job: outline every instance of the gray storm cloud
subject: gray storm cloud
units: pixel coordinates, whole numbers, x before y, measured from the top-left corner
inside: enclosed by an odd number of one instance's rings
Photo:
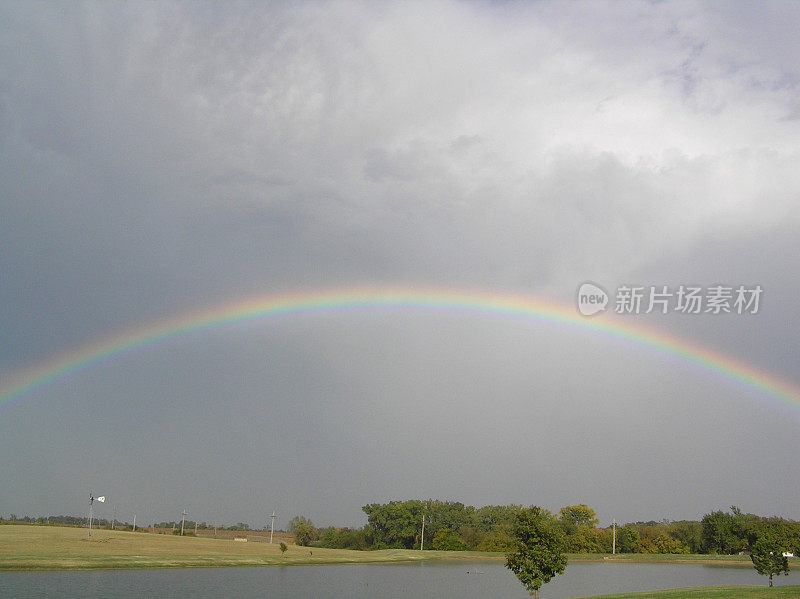
[[[800,140],[800,7],[795,3],[486,3],[482,2],[318,3],[10,4],[0,5],[0,317],[0,374],[8,374],[113,332],[247,295],[369,283],[453,287],[546,295],[567,304],[586,279],[603,285],[764,284],[766,301],[759,317],[648,320],[797,383],[797,252]],[[145,505],[157,486],[177,506],[188,494],[198,498],[198,509],[234,520],[262,517],[250,499],[322,520],[358,522],[361,504],[390,497],[437,496],[477,503],[538,502],[554,507],[586,500],[606,518],[700,517],[702,511],[730,505],[799,517],[790,501],[798,484],[772,473],[797,453],[797,411],[662,357],[572,333],[459,318],[402,318],[306,322],[242,333],[220,333],[103,370],[4,411],[0,449],[17,459],[0,468],[43,511],[81,510],[83,487],[100,478],[134,503]],[[96,468],[85,467],[78,440],[110,437],[120,442]],[[193,476],[197,472],[220,476],[229,488],[248,480],[248,491],[231,498]],[[4,484],[0,505],[24,511]],[[605,483],[622,472],[629,481],[611,491]]]

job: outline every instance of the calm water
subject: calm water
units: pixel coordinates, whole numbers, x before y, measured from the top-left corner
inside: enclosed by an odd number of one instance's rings
[[[418,563],[412,564],[245,568],[100,571],[78,572],[22,572],[0,573],[0,597],[39,598],[161,598],[190,597],[194,599],[266,597],[384,599],[413,597],[475,599],[491,597],[524,599],[528,597],[512,573],[499,562],[460,562],[456,563]],[[753,569],[695,565],[575,563],[568,566],[566,572],[546,585],[541,592],[541,599],[557,599],[618,592],[727,584],[766,584],[766,578],[758,576]],[[776,585],[800,584],[800,573],[793,572],[788,576],[776,577]]]

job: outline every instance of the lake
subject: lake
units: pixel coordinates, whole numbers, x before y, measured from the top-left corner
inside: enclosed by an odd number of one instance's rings
[[[462,562],[458,561],[379,565],[303,566],[291,567],[76,571],[70,572],[0,572],[0,597],[36,598],[95,599],[110,597],[125,599],[143,597],[161,598],[188,597],[195,599],[268,597],[386,599],[413,597],[475,599],[494,597],[524,599],[528,596],[513,574],[499,562]],[[574,563],[569,565],[565,573],[543,587],[540,599],[559,599],[609,593],[698,586],[748,584],[767,585],[767,579],[756,574],[754,569],[701,565],[602,563]],[[775,577],[775,585],[800,584],[800,572],[791,572],[789,576]]]

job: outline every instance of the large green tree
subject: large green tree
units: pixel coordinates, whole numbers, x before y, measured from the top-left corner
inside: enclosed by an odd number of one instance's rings
[[[538,592],[542,585],[550,581],[554,576],[562,573],[567,566],[566,545],[563,531],[551,514],[537,506],[519,512],[513,529],[514,549],[507,555],[506,566],[513,571],[524,587],[534,596],[538,597]]]
[[[702,520],[701,545],[704,553],[732,554],[741,552],[746,548],[747,542],[741,531],[741,523],[737,521],[737,513],[729,514],[721,511],[717,511],[705,515]]]
[[[394,501],[384,504],[369,504],[362,508],[368,517],[367,534],[371,535],[377,548],[402,548],[411,549],[418,545],[421,534],[422,515],[425,509],[425,504],[417,499],[407,501]],[[426,539],[431,532],[426,529]]]
[[[773,575],[782,573],[788,575],[789,570],[788,559],[783,555],[784,549],[780,543],[771,535],[765,532],[757,535],[755,541],[750,545],[751,559],[757,572],[762,575],[769,576],[769,586],[773,587]]]

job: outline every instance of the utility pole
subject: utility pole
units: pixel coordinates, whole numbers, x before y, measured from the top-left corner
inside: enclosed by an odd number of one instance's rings
[[[195,522],[195,536],[197,536],[197,528],[198,524],[196,520]]]
[[[613,538],[612,551],[612,555],[615,554],[616,546],[616,530],[615,519],[613,519],[612,522]]]
[[[116,505],[114,505],[113,508],[113,513],[111,529],[113,530],[115,529],[116,511]]]
[[[214,536],[216,539],[217,533],[217,522],[215,518],[214,523]]]
[[[421,543],[420,550],[422,551],[424,547],[424,540],[425,520],[425,514],[423,514],[422,519]]]
[[[274,510],[273,511],[273,512],[270,517],[271,517],[271,525],[270,540],[270,544],[274,543],[273,542],[274,526],[274,520],[276,516]]]
[[[185,515],[186,517],[187,513],[187,510],[186,512],[185,507],[182,513],[182,518],[181,531],[180,535],[183,536],[184,532]]]
[[[136,514],[134,514],[133,521],[133,532],[135,532],[136,528]]]

